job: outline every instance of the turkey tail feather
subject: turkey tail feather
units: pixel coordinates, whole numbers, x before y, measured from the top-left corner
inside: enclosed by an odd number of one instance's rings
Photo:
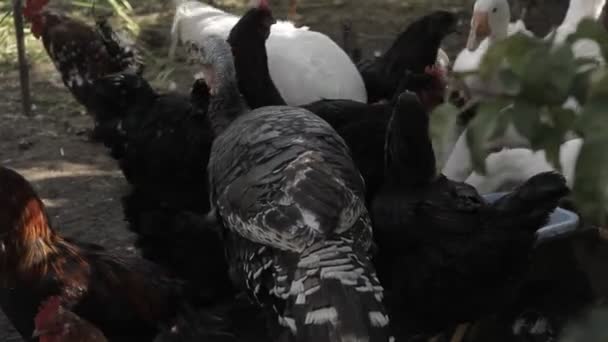
[[[389,319],[382,303],[383,291],[367,253],[364,249],[357,250],[353,245],[353,241],[345,238],[337,238],[320,242],[310,247],[301,254],[292,278],[278,273],[275,294],[286,300],[286,305],[283,313],[279,313],[279,323],[290,330],[296,337],[296,341],[389,341]],[[291,278],[291,283],[281,284],[281,280]]]

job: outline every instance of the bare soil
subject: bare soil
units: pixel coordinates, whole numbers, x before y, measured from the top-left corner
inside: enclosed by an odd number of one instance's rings
[[[125,228],[120,200],[128,186],[116,164],[103,146],[89,141],[86,133],[92,126],[92,121],[62,85],[54,68],[46,57],[31,64],[32,90],[35,108],[31,117],[22,117],[17,68],[15,63],[0,66],[0,164],[16,169],[32,182],[47,205],[55,228],[63,234],[91,242],[99,243],[111,249],[118,249],[126,253],[134,253],[131,236]],[[472,1],[456,0],[431,1],[427,0],[300,0],[301,5],[298,11],[302,16],[301,22],[316,30],[327,33],[342,45],[342,24],[349,20],[358,36],[358,43],[365,56],[387,48],[396,34],[412,20],[435,8],[462,12],[462,34],[449,39],[446,45],[452,58],[462,45]],[[178,64],[170,64],[163,60],[169,45],[169,29],[172,17],[172,1],[163,2],[132,0],[144,28],[139,40],[151,50],[148,76],[161,90],[174,83],[178,90],[187,91],[191,84],[193,74],[187,68]],[[0,310],[0,341],[15,342],[22,341]],[[244,12],[245,0],[218,0],[214,2],[237,13]],[[273,0],[277,18],[284,18],[287,0]],[[552,19],[543,16],[544,21],[558,23],[563,13],[559,13]],[[28,49],[40,49],[41,43],[35,42]]]

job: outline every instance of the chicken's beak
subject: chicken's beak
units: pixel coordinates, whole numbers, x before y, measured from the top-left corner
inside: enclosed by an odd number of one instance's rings
[[[471,22],[471,27],[466,47],[470,51],[474,51],[480,45],[481,41],[490,35],[491,31],[489,24],[489,19],[488,12],[474,12]]]
[[[209,89],[209,94],[213,96],[217,95],[217,90],[219,85],[217,83],[217,78],[215,72],[215,70],[211,67],[207,65],[203,65],[202,67],[202,71],[203,77],[205,80]]]

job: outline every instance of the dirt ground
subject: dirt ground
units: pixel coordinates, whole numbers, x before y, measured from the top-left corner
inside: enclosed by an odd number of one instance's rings
[[[92,125],[92,121],[64,88],[48,58],[36,60],[31,67],[32,89],[35,107],[32,118],[21,115],[18,75],[15,64],[2,65],[0,69],[0,163],[24,174],[35,186],[47,205],[56,229],[66,235],[101,244],[109,248],[122,250],[126,253],[133,253],[132,240],[125,227],[120,200],[127,185],[120,171],[103,146],[89,142],[86,132]],[[446,45],[451,55],[461,47],[468,22],[468,14],[471,1],[445,0],[438,1],[418,0],[301,0],[301,6],[298,12],[303,16],[302,23],[316,30],[330,34],[338,43],[342,43],[342,23],[346,20],[352,22],[365,56],[388,47],[396,33],[413,19],[435,8],[457,11],[462,13],[463,34],[450,38]],[[150,61],[149,76],[160,89],[174,82],[179,90],[187,90],[191,83],[191,72],[177,64],[167,64],[161,57],[166,55],[170,22],[172,15],[172,2],[162,5],[144,0],[133,0],[134,4],[145,28],[140,40],[148,45],[157,61]],[[0,310],[0,341],[13,342],[21,341]],[[246,0],[219,1],[214,2],[237,12],[242,12]],[[277,18],[284,18],[287,0],[273,0]],[[28,49],[40,49],[40,42],[32,42]],[[161,76],[174,69],[168,77]],[[553,22],[559,20],[559,12]]]

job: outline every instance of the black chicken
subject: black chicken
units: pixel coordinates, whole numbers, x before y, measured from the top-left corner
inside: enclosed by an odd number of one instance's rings
[[[350,340],[389,341],[388,318],[381,302],[383,290],[377,279],[368,254],[372,243],[371,223],[365,206],[363,181],[349,155],[348,148],[336,132],[324,121],[307,110],[286,106],[267,107],[248,112],[238,90],[230,47],[223,38],[209,35],[200,45],[190,44],[189,49],[192,58],[200,62],[212,95],[208,113],[216,139],[212,147],[209,165],[212,202],[226,227],[226,243],[230,266],[236,282],[245,286],[261,305],[272,310],[272,322],[279,322],[287,340],[302,341],[341,341]]]
[[[266,323],[266,318],[263,311],[247,297],[246,293],[240,293],[239,295],[216,304],[197,309],[187,307],[171,326],[157,336],[154,342],[196,342],[200,341],[209,342],[265,342],[272,341]]]
[[[373,103],[383,100],[390,100],[396,95],[401,78],[406,70],[416,73],[424,73],[430,65],[435,65],[440,44],[445,37],[456,30],[457,18],[454,14],[444,11],[436,11],[415,21],[409,25],[405,31],[401,33],[388,50],[380,57],[370,61],[362,61],[358,66],[365,84],[369,103]]]
[[[499,310],[506,304],[512,302],[517,294],[517,286],[527,268],[530,252],[534,244],[536,231],[544,225],[562,197],[569,193],[564,177],[556,173],[544,173],[534,176],[519,188],[492,204],[486,203],[473,187],[463,183],[454,182],[437,173],[434,154],[428,131],[429,117],[415,94],[405,93],[400,96],[389,125],[386,143],[386,172],[385,183],[373,201],[372,214],[379,253],[375,260],[380,278],[388,293],[387,302],[398,340],[412,333],[440,331],[452,324],[462,323]]]
[[[366,199],[370,199],[381,184],[384,175],[383,162],[383,150],[387,123],[392,111],[392,104],[366,104],[355,101],[354,100],[321,100],[301,107],[316,114],[326,121],[344,138],[352,153],[353,159],[364,178],[366,186]],[[239,88],[250,108],[254,109],[265,106],[286,104],[270,77],[265,42],[270,33],[270,27],[275,22],[270,9],[264,1],[259,6],[249,10],[232,29],[228,38],[233,54]],[[404,71],[401,75],[400,88],[416,91],[430,101],[426,103],[430,108],[437,104],[436,99],[442,99],[445,89],[445,84],[433,74],[408,75]],[[418,47],[430,56],[426,60],[427,66],[432,66],[436,61],[437,47]],[[455,20],[444,22],[446,35],[453,29],[448,26],[455,24]],[[430,16],[454,16],[448,13],[440,12]]]
[[[166,276],[159,267],[139,258],[124,257],[112,254],[100,246],[81,243],[61,237],[52,228],[42,202],[31,186],[21,175],[7,168],[0,167],[0,246],[0,307],[25,340],[33,342],[34,318],[42,301],[52,296],[58,296],[63,307],[97,326],[110,341],[150,341],[157,333],[157,324],[170,321],[177,312],[178,305],[185,294],[183,284]]]
[[[143,73],[144,65],[136,47],[114,31],[105,19],[98,20],[94,28],[61,12],[46,7],[50,0],[28,0],[24,9],[24,18],[31,23],[31,31],[35,37],[41,38],[46,51],[61,75],[64,84],[71,92],[77,101],[96,117],[96,125],[100,119],[91,102],[95,99],[91,89],[93,82],[101,77],[114,73],[122,72]],[[97,129],[94,130],[94,138],[99,139]]]
[[[219,232],[219,224],[203,217],[210,210],[206,170],[213,137],[206,113],[208,104],[208,88],[203,80],[194,81],[190,97],[174,93],[160,94],[153,90],[146,80],[136,74],[119,74],[104,77],[94,82],[95,108],[103,119],[100,125],[104,142],[111,150],[126,178],[132,186],[130,193],[123,197],[124,212],[130,228],[138,237],[136,244],[142,251],[143,256],[166,267],[180,277],[188,280],[199,287],[201,293],[208,293],[207,299],[219,298],[232,293]]]

